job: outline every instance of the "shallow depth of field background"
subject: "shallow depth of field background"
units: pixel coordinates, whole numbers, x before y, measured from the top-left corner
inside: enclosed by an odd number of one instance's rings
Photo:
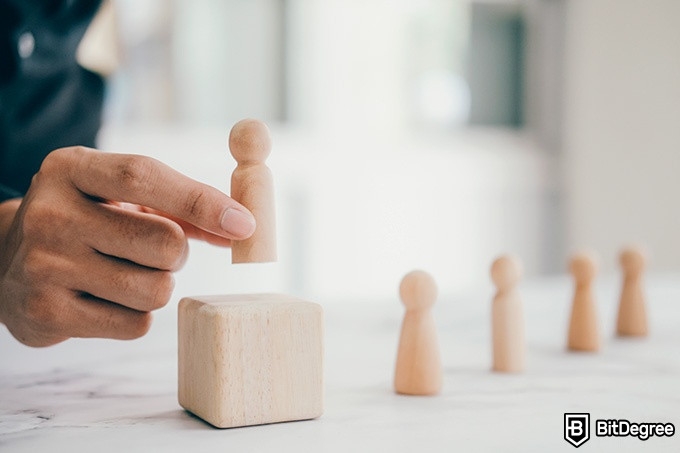
[[[413,268],[424,268],[434,274],[443,293],[460,293],[488,284],[488,266],[497,253],[514,252],[523,259],[528,277],[560,273],[571,250],[591,248],[599,252],[603,274],[614,274],[618,249],[626,243],[641,243],[650,251],[652,272],[667,272],[680,269],[680,81],[680,2],[673,0],[527,0],[523,1],[431,0],[247,0],[143,1],[114,0],[121,65],[109,79],[105,125],[100,135],[100,147],[109,151],[149,154],[198,179],[228,192],[233,165],[226,146],[229,129],[240,118],[257,117],[270,123],[275,147],[269,162],[277,186],[280,262],[273,265],[231,266],[228,251],[194,243],[187,267],[178,277],[178,293],[184,278],[210,293],[277,290],[315,299],[346,301],[394,297],[400,277]]]

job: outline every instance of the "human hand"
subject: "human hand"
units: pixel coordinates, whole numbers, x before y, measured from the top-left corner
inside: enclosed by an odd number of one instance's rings
[[[217,189],[193,180],[150,157],[104,153],[80,147],[58,149],[48,155],[20,204],[16,201],[2,203],[0,211],[0,319],[18,340],[30,346],[49,346],[73,337],[95,337],[130,339],[144,335],[150,327],[151,312],[167,304],[174,286],[173,273],[184,264],[188,251],[187,237],[198,238],[214,244],[228,246],[231,239],[245,239],[255,230],[255,220],[247,209]]]

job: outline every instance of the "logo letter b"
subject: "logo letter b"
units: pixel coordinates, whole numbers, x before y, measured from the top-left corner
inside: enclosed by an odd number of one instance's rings
[[[568,429],[569,433],[570,436],[575,437],[579,437],[583,435],[583,425],[582,421],[578,420],[572,420],[571,424]]]

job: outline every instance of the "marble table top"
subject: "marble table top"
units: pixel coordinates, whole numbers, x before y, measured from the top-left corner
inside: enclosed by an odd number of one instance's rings
[[[564,346],[572,287],[565,276],[523,282],[522,289],[527,325],[528,368],[523,374],[507,375],[490,372],[489,316],[491,288],[454,296],[442,295],[435,308],[444,366],[444,389],[438,397],[406,397],[393,394],[392,382],[402,307],[397,300],[369,301],[316,301],[324,304],[326,321],[326,393],[325,414],[317,420],[223,430],[215,429],[181,409],[177,402],[176,304],[181,294],[190,294],[190,284],[178,282],[177,298],[157,314],[153,328],[145,338],[130,342],[99,340],[72,340],[48,349],[31,349],[18,344],[3,327],[0,331],[0,451],[24,452],[49,451],[219,451],[258,452],[315,451],[326,452],[365,451],[515,451],[520,452],[570,451],[574,448],[563,439],[564,412],[589,412],[593,419],[623,418],[637,422],[680,423],[680,275],[654,275],[647,279],[651,335],[645,340],[622,340],[613,336],[618,282],[614,277],[597,282],[597,295],[604,347],[599,354],[567,353]],[[590,440],[581,447],[581,451],[680,451],[680,435],[648,439],[595,437],[592,431]]]

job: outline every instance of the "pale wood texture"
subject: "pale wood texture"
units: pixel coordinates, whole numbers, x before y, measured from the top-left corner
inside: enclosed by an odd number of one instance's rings
[[[496,287],[497,291],[492,303],[492,329],[493,361],[492,370],[502,372],[522,372],[525,367],[525,330],[522,301],[517,289],[517,285],[522,275],[522,264],[516,257],[505,255],[494,260],[491,269],[491,277]]]
[[[396,393],[412,395],[432,395],[440,392],[442,385],[442,371],[440,353],[435,323],[431,310],[437,296],[437,288],[434,279],[424,271],[413,271],[406,275],[402,280],[400,287],[400,296],[406,308],[406,312],[403,320],[397,358],[394,384]]]
[[[575,288],[568,335],[568,349],[576,351],[590,351],[594,352],[600,350],[600,340],[597,316],[592,286],[597,270],[595,255],[584,252],[573,256],[570,263],[570,270],[574,278]]]
[[[620,262],[623,274],[623,282],[617,319],[617,334],[621,336],[646,336],[648,333],[648,325],[645,298],[643,292],[643,277],[646,261],[644,252],[640,248],[632,247],[623,249],[620,255]]]
[[[178,323],[179,354],[178,393],[180,406],[217,427],[224,428],[317,418],[323,413],[323,313],[320,305],[279,294],[239,295],[188,297],[180,300]]]
[[[271,151],[271,140],[268,128],[264,123],[251,119],[240,121],[232,128],[229,139],[229,147],[232,155],[237,162],[237,166],[231,177],[231,197],[243,205],[251,211],[256,221],[256,230],[250,238],[232,242],[232,263],[272,262],[277,260],[276,228],[273,177],[265,162]]]

